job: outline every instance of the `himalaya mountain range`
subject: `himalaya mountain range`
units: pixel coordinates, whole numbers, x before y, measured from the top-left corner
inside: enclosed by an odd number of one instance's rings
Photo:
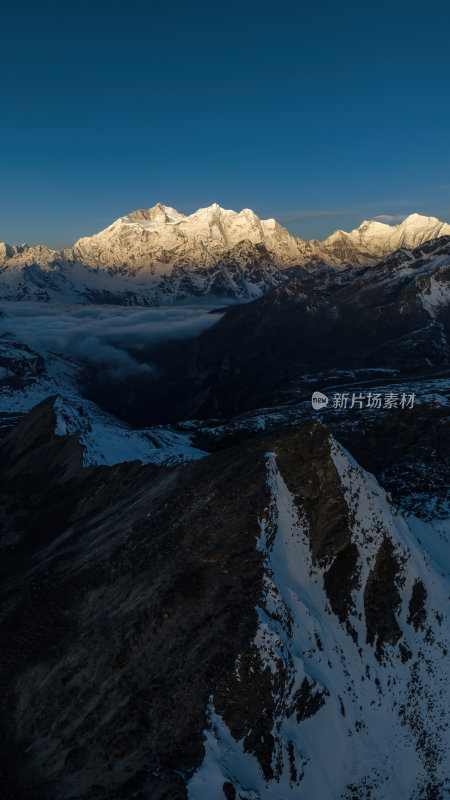
[[[317,240],[305,241],[295,237],[273,219],[261,220],[248,208],[239,213],[223,209],[216,204],[187,216],[161,204],[152,208],[133,212],[119,219],[100,233],[79,239],[72,248],[56,251],[43,246],[13,246],[0,243],[0,296],[7,299],[52,300],[75,302],[97,302],[158,305],[202,297],[217,297],[250,300],[275,287],[302,267],[313,269],[324,265],[341,268],[351,265],[373,265],[396,250],[414,248],[429,240],[450,234],[450,225],[435,218],[412,214],[399,225],[391,226],[376,220],[366,221],[349,233],[337,231],[322,242]]]
[[[323,242],[296,239],[274,220],[260,220],[252,211],[228,212],[215,205],[187,217],[161,205],[120,218],[104,231],[59,252],[40,247],[0,245],[0,649],[1,795],[7,800],[446,800],[450,791],[449,691],[450,381],[450,224],[415,214],[395,226],[369,221],[350,233],[338,231]],[[313,410],[310,396],[318,390],[330,399],[321,411]]]

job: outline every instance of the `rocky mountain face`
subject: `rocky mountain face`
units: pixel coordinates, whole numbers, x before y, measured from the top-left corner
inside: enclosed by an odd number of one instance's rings
[[[90,266],[116,269],[127,268],[139,268],[161,274],[170,271],[173,266],[210,266],[230,252],[242,242],[260,246],[274,257],[281,266],[297,265],[299,256],[298,246],[294,237],[273,219],[261,220],[248,208],[239,213],[223,209],[216,204],[198,211],[187,217],[171,208],[159,204],[152,209],[137,211],[119,219],[103,231],[91,237],[81,239],[65,254],[69,260],[78,260]]]
[[[348,234],[339,230],[323,242],[316,240],[307,242],[293,236],[273,219],[262,220],[248,208],[239,213],[221,208],[216,204],[187,216],[159,203],[155,208],[136,211],[119,219],[98,234],[78,240],[72,248],[56,252],[44,247],[12,246],[0,243],[0,295],[1,299],[142,304],[157,305],[201,297],[229,298],[244,301],[257,297],[275,287],[304,267],[363,265],[373,264],[399,248],[413,248],[429,240],[450,234],[450,226],[436,219],[413,214],[398,226],[392,226],[371,220]]]
[[[0,635],[2,750],[2,796],[7,800],[90,800],[94,798],[267,800],[302,796],[346,800],[384,800],[387,794],[407,800],[442,800],[448,792],[448,622],[448,559],[443,535],[431,524],[400,515],[373,476],[364,471],[321,423],[314,421],[267,431],[249,430],[225,442],[205,458],[172,467],[126,463],[111,467],[83,466],[83,449],[77,435],[60,435],[54,397],[47,399],[22,419],[0,443],[0,504],[2,563]]]

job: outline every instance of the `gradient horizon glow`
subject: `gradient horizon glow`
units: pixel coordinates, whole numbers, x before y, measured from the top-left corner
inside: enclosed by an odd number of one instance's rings
[[[450,221],[450,70],[448,52],[449,6],[441,0],[424,3],[298,2],[194,3],[76,4],[36,3],[4,8],[2,16],[1,83],[2,87],[0,241],[63,246],[101,229],[123,214],[161,202],[187,214],[215,202],[238,211],[249,206],[261,217],[275,217],[296,236],[323,238],[337,228],[351,229],[365,219],[388,214],[394,222],[413,211]]]

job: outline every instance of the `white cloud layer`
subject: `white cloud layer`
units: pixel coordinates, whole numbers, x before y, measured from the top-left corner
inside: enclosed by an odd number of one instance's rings
[[[0,337],[8,335],[44,354],[52,351],[79,359],[119,377],[124,375],[152,373],[152,364],[138,360],[127,351],[147,350],[153,344],[196,336],[219,320],[219,315],[208,314],[209,306],[183,306],[158,308],[95,306],[82,306],[50,308],[41,304],[17,303],[4,303],[0,309]]]

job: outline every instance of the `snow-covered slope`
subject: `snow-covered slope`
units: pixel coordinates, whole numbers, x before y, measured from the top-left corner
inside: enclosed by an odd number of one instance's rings
[[[299,263],[299,248],[297,240],[273,219],[261,220],[251,209],[244,209],[240,213],[222,208],[216,204],[200,209],[190,216],[185,216],[171,208],[159,204],[148,210],[139,210],[119,219],[107,228],[94,236],[80,239],[72,249],[63,253],[70,260],[78,260],[92,267],[149,271],[153,274],[168,274],[174,266],[211,266],[241,242],[262,246],[271,254],[280,267]]]
[[[203,457],[204,453],[191,444],[191,434],[178,432],[169,426],[156,426],[144,429],[135,429],[104,411],[84,396],[80,378],[82,365],[77,359],[52,352],[40,353],[8,336],[2,336],[0,340],[0,429],[7,429],[35,406],[47,398],[54,396],[54,408],[57,421],[55,433],[61,436],[77,433],[83,449],[83,465],[105,464],[110,465],[123,462],[139,460],[143,463],[174,464]]]
[[[1,737],[3,796],[54,800],[130,798],[209,800],[444,800],[449,794],[448,661],[448,520],[435,524],[400,515],[373,476],[361,468],[319,421],[242,437],[209,456],[173,468],[123,464],[112,467],[84,467],[77,437],[67,435],[50,399],[33,409],[0,443],[0,511],[4,570],[0,660],[9,696],[8,716],[14,736]],[[18,355],[25,371],[29,368],[25,351]]]
[[[261,715],[271,718],[271,726],[257,748],[249,730],[236,740],[211,695],[203,765],[188,782],[188,800],[208,800],[213,797],[285,800],[292,798],[323,800],[367,800],[443,798],[449,789],[450,757],[447,712],[449,705],[446,659],[448,651],[448,581],[449,564],[446,543],[432,526],[399,516],[374,478],[366,472],[331,438],[330,453],[348,512],[348,543],[337,525],[330,533],[331,548],[326,559],[321,558],[311,528],[314,523],[297,496],[289,489],[274,453],[267,453],[268,484],[271,498],[266,517],[261,520],[260,548],[266,559],[265,590],[259,610],[259,630],[253,644],[252,667],[237,659],[235,682],[250,681],[249,697],[254,693],[252,682],[269,686],[270,700]],[[271,751],[270,764],[261,758],[264,748]],[[329,495],[327,512],[336,515]],[[345,568],[350,558],[355,560],[350,570]],[[239,690],[233,685],[226,689],[231,694]],[[340,579],[347,570],[347,584]]]
[[[42,246],[31,247],[0,244],[0,296],[5,299],[26,299],[121,303],[140,303],[156,305],[202,296],[229,297],[239,300],[252,299],[277,286],[298,267],[328,264],[332,266],[373,264],[400,247],[411,248],[431,239],[450,234],[450,225],[433,218],[414,214],[395,227],[373,220],[348,233],[339,230],[323,242],[316,240],[307,242],[293,236],[273,219],[261,220],[250,208],[238,212],[224,209],[215,204],[187,216],[159,203],[151,209],[136,211],[120,218],[104,230],[92,236],[79,239],[73,247],[58,252]]]

